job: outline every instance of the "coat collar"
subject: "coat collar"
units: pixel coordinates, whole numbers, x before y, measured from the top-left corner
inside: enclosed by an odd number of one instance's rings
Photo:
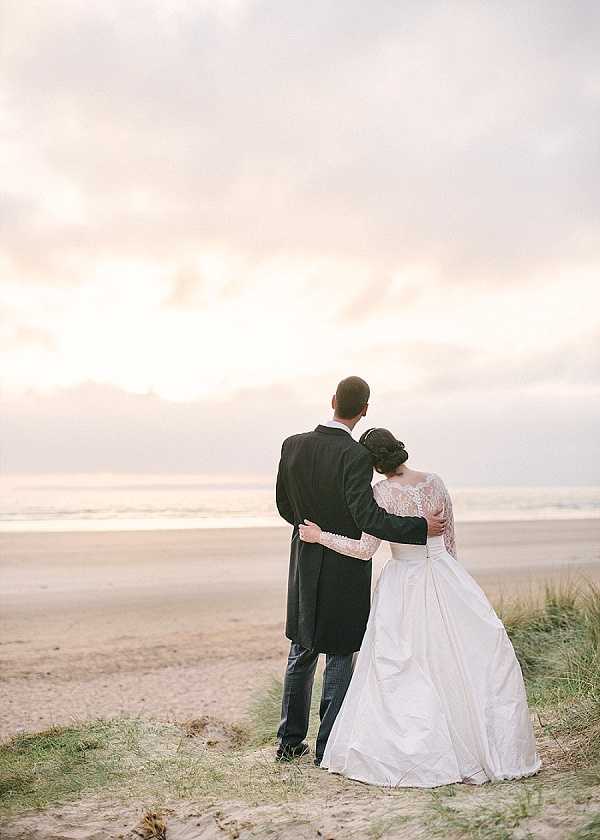
[[[321,433],[330,435],[343,436],[347,436],[353,439],[351,434],[342,429],[334,427],[326,426],[319,424],[315,429],[315,431]]]

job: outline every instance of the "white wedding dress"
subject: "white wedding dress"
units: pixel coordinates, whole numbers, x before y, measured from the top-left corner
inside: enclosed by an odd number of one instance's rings
[[[327,744],[321,767],[366,783],[386,786],[433,787],[462,781],[478,784],[491,780],[511,779],[535,774],[540,768],[521,670],[504,627],[479,586],[456,560],[451,500],[440,477],[428,473],[424,482],[411,486],[387,479],[375,484],[374,493],[379,504],[392,514],[422,515],[445,506],[450,525],[444,537],[429,538],[426,546],[391,544],[392,556],[381,573],[374,595],[370,617],[351,683]],[[324,532],[320,542],[342,554],[369,559],[381,541],[364,533],[360,541]]]

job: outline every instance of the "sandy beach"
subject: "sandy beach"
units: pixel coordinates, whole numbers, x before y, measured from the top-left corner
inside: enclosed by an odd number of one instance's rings
[[[116,715],[139,715],[168,720],[182,720],[206,714],[231,722],[243,718],[252,697],[274,675],[280,677],[288,648],[283,632],[289,532],[287,528],[266,529],[36,534],[5,534],[1,536],[1,698],[0,737],[8,737],[21,730],[38,730],[52,725]],[[581,521],[459,524],[458,529],[459,560],[470,570],[491,597],[534,592],[547,581],[581,576],[600,581],[600,521]],[[375,581],[389,554],[389,548],[383,545],[375,558]]]

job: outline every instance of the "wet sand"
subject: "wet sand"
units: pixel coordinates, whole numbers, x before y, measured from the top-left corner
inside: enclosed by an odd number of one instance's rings
[[[281,676],[288,645],[283,633],[289,529],[267,529],[29,534],[0,534],[0,737],[80,720],[126,714],[182,720],[207,714],[229,721],[242,719],[254,694],[273,676]],[[548,581],[587,577],[600,583],[600,520],[460,524],[456,527],[459,558],[492,598],[535,592]],[[375,580],[390,551],[384,545],[375,558]]]

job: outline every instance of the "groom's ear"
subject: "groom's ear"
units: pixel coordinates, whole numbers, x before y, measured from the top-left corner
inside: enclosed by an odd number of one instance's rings
[[[362,415],[364,418],[367,414],[368,409],[369,407],[369,405],[370,404],[366,403],[363,410]]]
[[[331,402],[331,406],[335,413],[336,407],[336,398],[335,393],[332,397]]]

